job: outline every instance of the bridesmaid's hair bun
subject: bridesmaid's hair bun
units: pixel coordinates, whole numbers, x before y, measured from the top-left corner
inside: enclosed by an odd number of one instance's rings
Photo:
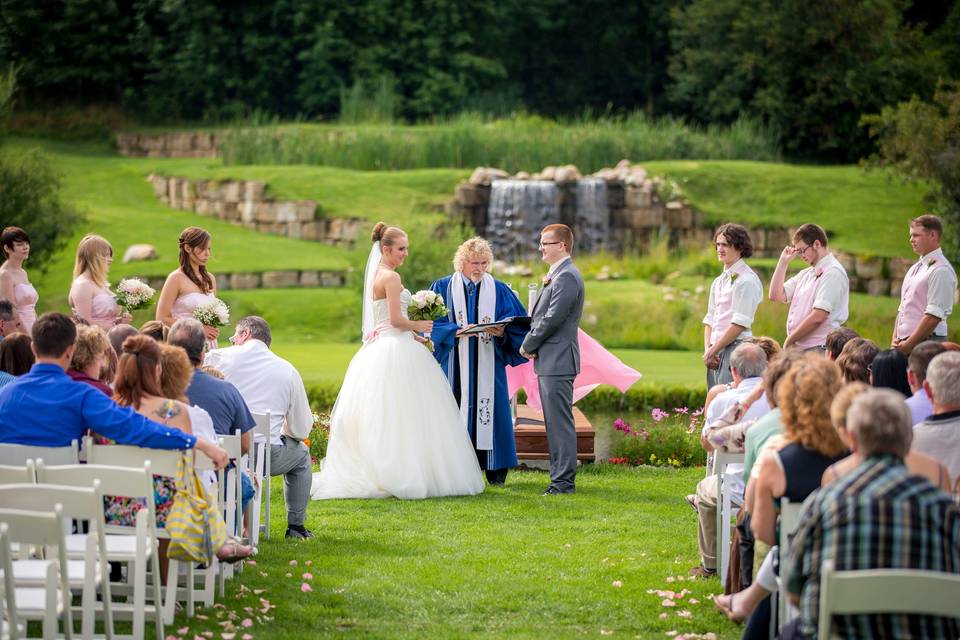
[[[374,242],[382,241],[385,232],[389,228],[387,224],[381,221],[376,224],[373,229],[371,237],[371,241]]]

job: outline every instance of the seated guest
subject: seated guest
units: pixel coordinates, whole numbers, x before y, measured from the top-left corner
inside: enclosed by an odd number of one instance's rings
[[[22,331],[22,325],[19,319],[15,306],[8,300],[0,299],[0,342],[5,337],[13,333]]]
[[[151,320],[144,323],[140,328],[139,332],[144,335],[148,335],[158,342],[165,342],[168,334],[168,327],[158,320]]]
[[[761,347],[766,354],[768,362],[775,356],[783,350],[779,342],[773,338],[766,336],[755,336],[746,340],[746,341]]]
[[[831,404],[831,419],[841,439],[853,453],[830,467],[825,471],[821,480],[821,486],[825,486],[852,471],[864,461],[862,455],[857,452],[853,438],[847,427],[847,415],[854,399],[872,387],[858,382],[844,386],[838,393]],[[951,491],[950,477],[946,468],[931,457],[915,452],[909,452],[904,460],[908,470],[915,475],[921,476],[947,492]]]
[[[745,341],[736,347],[730,358],[734,383],[716,397],[707,410],[705,424],[711,424],[738,402],[744,402],[762,381],[761,377],[767,365],[766,353],[760,347]],[[698,516],[698,542],[700,547],[701,565],[690,570],[689,575],[696,577],[709,577],[716,574],[716,538],[717,478],[712,474],[698,483],[694,501]],[[740,465],[730,465],[724,479],[724,486],[730,488],[733,504],[742,504],[743,485],[741,479],[742,469]],[[767,413],[770,409],[765,397],[761,395],[743,414],[742,420],[757,418]]]
[[[115,399],[120,406],[133,408],[143,416],[158,416],[163,424],[175,427],[185,433],[192,433],[194,427],[188,405],[165,395],[160,384],[159,374],[163,368],[160,346],[151,337],[140,335],[128,338],[124,343],[116,380]],[[111,497],[104,511],[104,518],[107,525],[135,526],[135,513],[143,506],[139,500],[119,497]],[[163,528],[176,491],[174,478],[165,476],[154,476],[156,526]],[[218,558],[224,561],[235,561],[251,555],[253,549],[231,542],[222,546],[217,552]],[[195,432],[198,442],[205,442],[215,446],[212,441]],[[165,547],[161,545],[161,557],[165,558]],[[212,427],[208,427],[208,435],[212,435]]]
[[[875,357],[880,351],[879,347],[872,340],[861,338],[853,338],[846,343],[836,361],[841,371],[844,383],[859,381],[869,384],[870,368]]]
[[[855,330],[845,326],[841,326],[827,334],[825,341],[826,355],[830,360],[836,361],[848,341],[860,337]]]
[[[32,340],[29,335],[22,333],[13,333],[0,342],[0,370],[16,377],[21,376],[29,372],[35,361],[35,357],[32,347]]]
[[[100,378],[103,368],[107,367],[112,349],[106,334],[99,326],[82,326],[77,328],[77,337],[68,375],[72,380],[87,384],[99,390],[107,396],[112,398],[113,392],[110,386],[101,382]]]
[[[120,443],[150,448],[182,450],[196,448],[210,457],[219,468],[226,463],[226,452],[219,447],[168,425],[155,422],[126,407],[121,407],[89,385],[75,384],[65,373],[73,355],[77,329],[69,317],[59,313],[45,313],[33,326],[33,347],[38,359],[30,371],[0,391],[0,442],[38,446],[58,447],[69,446],[73,440],[80,440],[86,431],[91,429]]]
[[[916,346],[911,352],[908,361],[908,380],[912,394],[906,401],[908,407],[911,411],[912,420],[914,425],[922,422],[925,418],[933,413],[932,402],[923,387],[930,361],[935,357],[946,350],[943,342],[925,341]]]
[[[800,616],[785,627],[781,638],[813,638],[818,630],[821,569],[825,561],[833,561],[836,571],[882,569],[915,569],[960,574],[960,513],[950,496],[907,469],[902,460],[910,449],[912,435],[909,412],[900,395],[886,389],[872,389],[855,399],[846,418],[855,451],[864,460],[855,470],[820,490],[802,512],[783,578],[791,601],[800,608]],[[844,638],[917,637],[960,638],[960,620],[899,613],[872,613],[832,617],[831,634]]]
[[[272,475],[283,475],[285,480],[285,496],[287,504],[287,538],[301,539],[314,536],[304,525],[307,503],[309,499],[312,479],[310,454],[303,441],[308,437],[313,424],[313,416],[301,376],[291,364],[271,352],[272,337],[269,324],[258,316],[248,316],[239,321],[231,341],[235,346],[210,351],[206,357],[206,363],[221,370],[227,380],[236,386],[251,412],[271,415],[270,460]]]
[[[186,393],[194,374],[194,369],[186,353],[181,347],[159,342],[161,371],[160,372],[159,383],[163,397],[174,399],[183,404],[187,411],[191,424],[191,432],[212,442],[217,442],[217,436],[211,416],[206,410],[198,406],[191,405]]]
[[[846,448],[830,421],[830,401],[841,385],[839,368],[828,359],[809,353],[790,368],[777,386],[777,403],[780,408],[784,429],[785,446],[760,460],[758,474],[749,508],[751,516],[751,528],[756,538],[770,545],[776,545],[776,525],[780,499],[787,498],[793,503],[801,503],[818,488],[825,469],[846,454]],[[765,637],[770,625],[770,600],[768,596],[761,600],[751,615],[744,637]],[[768,592],[776,589],[776,579],[761,580],[759,575],[757,588]],[[772,569],[772,558],[767,568]]]
[[[946,466],[952,479],[960,476],[960,352],[944,352],[933,358],[928,368],[924,387],[933,404],[933,413],[922,422],[914,426],[913,435],[913,451],[928,455]]]
[[[137,329],[130,324],[122,323],[110,328],[107,333],[108,338],[115,353],[119,356],[122,350],[122,346],[124,341],[131,336],[139,333]]]
[[[215,432],[221,435],[234,435],[238,429],[241,433],[241,451],[245,454],[249,453],[251,437],[250,432],[255,425],[255,421],[240,393],[234,385],[226,381],[222,373],[214,368],[202,366],[203,356],[207,340],[203,325],[195,319],[189,318],[176,321],[169,330],[169,345],[182,348],[194,369],[192,379],[185,392],[191,403],[207,411],[212,419]],[[246,512],[246,506],[254,494],[254,486],[248,474],[241,474],[242,510]]]
[[[908,363],[907,357],[898,349],[891,348],[880,352],[876,355],[870,367],[870,385],[876,388],[888,388],[898,391],[907,398],[912,395],[907,375]]]

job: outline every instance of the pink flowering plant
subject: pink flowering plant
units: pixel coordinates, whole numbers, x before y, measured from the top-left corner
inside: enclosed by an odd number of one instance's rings
[[[688,407],[679,407],[671,410],[653,408],[648,417],[641,417],[632,423],[621,417],[613,422],[614,434],[609,462],[614,464],[633,465],[646,465],[677,468],[705,465],[706,455],[700,443],[700,432],[703,425],[703,408],[692,410]]]

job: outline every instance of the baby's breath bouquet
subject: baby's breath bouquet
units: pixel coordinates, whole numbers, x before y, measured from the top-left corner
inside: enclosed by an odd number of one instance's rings
[[[408,317],[412,320],[418,321],[427,320],[436,320],[447,316],[448,312],[442,296],[430,290],[421,290],[414,294],[408,307]],[[424,344],[428,350],[433,351],[434,346],[427,333]]]
[[[121,280],[117,287],[115,296],[117,304],[128,313],[146,307],[151,303],[156,291],[141,280],[134,278],[130,278]]]
[[[230,319],[229,308],[223,301],[218,298],[200,304],[195,307],[193,311],[193,317],[206,326],[215,327],[219,327],[227,325]]]

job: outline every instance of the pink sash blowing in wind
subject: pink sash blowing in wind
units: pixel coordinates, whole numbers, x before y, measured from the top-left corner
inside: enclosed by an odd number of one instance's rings
[[[581,329],[578,329],[578,339],[580,350],[581,371],[574,381],[573,399],[574,403],[584,397],[601,384],[610,384],[625,393],[643,375],[625,364]],[[529,361],[521,365],[506,368],[508,388],[511,398],[519,389],[524,389],[527,396],[527,405],[541,410],[538,384],[533,361]]]

